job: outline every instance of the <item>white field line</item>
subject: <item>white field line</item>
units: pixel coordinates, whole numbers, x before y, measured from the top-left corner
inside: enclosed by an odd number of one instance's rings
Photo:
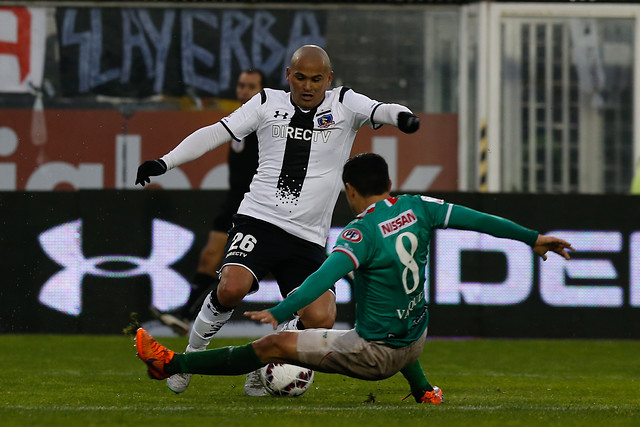
[[[489,406],[485,405],[451,405],[446,403],[438,408],[442,410],[463,411],[500,411],[504,410],[560,411],[566,412],[579,411],[636,410],[640,410],[639,406],[631,405],[590,405],[568,406],[544,406],[532,405],[528,406],[506,405]],[[377,406],[368,405],[345,407],[301,406],[255,407],[240,407],[226,408],[222,411],[239,412],[272,411],[280,412],[291,411],[297,412],[305,411],[423,411],[432,405],[426,405],[401,407],[391,406]],[[0,409],[10,409],[36,411],[67,411],[72,412],[95,411],[146,411],[150,412],[163,411],[192,411],[197,407],[177,406],[148,407],[140,406],[49,406],[9,405],[1,405]]]

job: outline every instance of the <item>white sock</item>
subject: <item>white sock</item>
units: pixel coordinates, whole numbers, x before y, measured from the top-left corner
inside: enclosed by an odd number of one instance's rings
[[[187,352],[194,351],[201,351],[206,349],[212,338],[218,331],[230,318],[233,312],[233,309],[227,312],[220,312],[215,308],[211,302],[211,298],[207,297],[203,303],[201,308],[195,320],[190,333],[189,344],[187,348]]]

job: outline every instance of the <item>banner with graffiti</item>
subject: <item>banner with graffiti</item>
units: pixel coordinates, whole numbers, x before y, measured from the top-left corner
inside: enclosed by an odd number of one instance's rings
[[[40,88],[42,84],[45,57],[46,17],[46,8],[18,7],[0,7],[0,77],[0,92],[24,93],[33,92],[35,88]]]
[[[196,95],[234,98],[235,77],[242,69],[253,68],[262,70],[266,74],[269,87],[284,86],[284,71],[293,52],[303,44],[325,45],[325,12],[316,10],[282,10],[186,8],[178,9],[154,8],[56,8],[56,16],[58,41],[60,48],[60,73],[65,76],[61,86],[64,96],[92,94],[123,97],[147,97],[158,94],[181,95],[193,91]]]

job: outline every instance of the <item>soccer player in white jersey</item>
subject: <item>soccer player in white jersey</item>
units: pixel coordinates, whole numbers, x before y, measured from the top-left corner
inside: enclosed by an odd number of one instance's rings
[[[342,175],[349,204],[358,215],[342,232],[332,253],[318,270],[306,279],[297,291],[269,310],[244,313],[255,320],[275,326],[324,293],[343,275],[354,270],[353,296],[356,303],[356,322],[353,330],[314,329],[281,332],[269,335],[247,345],[210,350],[203,353],[179,355],[158,344],[143,328],[137,331],[136,342],[139,356],[147,365],[150,378],[162,379],[172,374],[186,372],[215,375],[236,375],[248,372],[266,363],[289,363],[328,373],[337,373],[365,380],[380,380],[401,372],[408,382],[415,402],[438,404],[443,402],[443,391],[428,382],[419,361],[425,340],[429,319],[425,295],[426,267],[430,243],[435,230],[449,227],[484,232],[497,237],[513,239],[528,244],[536,255],[546,259],[546,253],[551,250],[569,260],[567,249],[573,249],[568,242],[551,236],[546,236],[505,219],[422,195],[403,195],[391,197],[387,164],[381,156],[366,152],[347,161]]]
[[[349,156],[357,130],[365,124],[376,128],[384,124],[396,126],[405,133],[413,133],[419,128],[419,119],[405,106],[377,102],[346,87],[330,88],[333,77],[329,56],[318,46],[308,45],[300,48],[294,53],[285,74],[291,91],[265,89],[220,122],[197,130],[162,158],[145,162],[139,167],[136,182],[144,186],[154,176],[197,158],[232,138],[238,141],[253,131],[258,134],[259,162],[257,171],[234,219],[221,269],[219,285],[204,302],[191,330],[186,353],[205,350],[213,335],[228,321],[234,309],[246,295],[257,290],[259,282],[269,271],[275,276],[283,296],[291,294],[326,258],[324,247],[330,227],[331,216],[340,191],[342,166]],[[332,328],[336,316],[335,295],[331,289],[297,312],[298,317],[286,325],[286,329]],[[186,391],[191,374],[179,374],[169,378],[166,385],[176,393]],[[263,395],[265,391],[245,387],[247,394]],[[257,374],[247,379],[257,385]]]

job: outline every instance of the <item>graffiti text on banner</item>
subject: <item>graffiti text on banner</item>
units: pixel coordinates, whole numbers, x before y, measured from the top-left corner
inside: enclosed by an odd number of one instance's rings
[[[265,73],[272,87],[284,86],[284,70],[292,53],[300,46],[306,44],[324,45],[324,12],[320,11],[171,9],[115,8],[57,8],[56,13],[61,54],[60,63],[61,71],[66,77],[63,82],[63,91],[66,96],[80,95],[89,93],[113,96],[144,97],[156,94],[183,95],[190,86],[204,95],[234,98],[234,79],[241,69],[257,68]]]

